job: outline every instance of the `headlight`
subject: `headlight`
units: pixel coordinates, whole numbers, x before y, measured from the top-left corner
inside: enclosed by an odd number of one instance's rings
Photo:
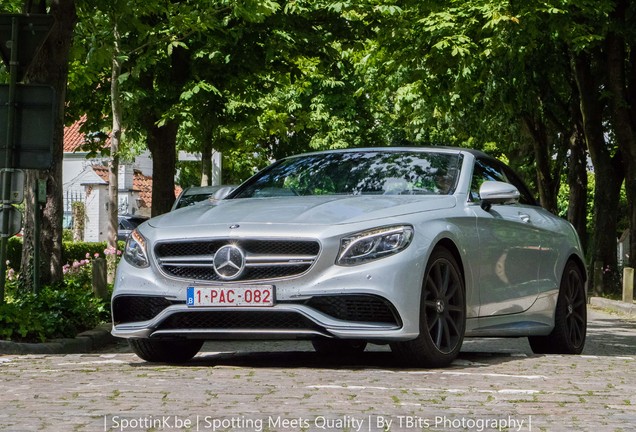
[[[124,257],[127,262],[136,267],[142,268],[149,266],[146,250],[146,240],[136,229],[132,231],[127,240],[124,252]]]
[[[337,265],[349,266],[361,264],[395,254],[405,249],[410,243],[413,237],[413,227],[405,225],[403,226],[392,226],[379,228],[357,233],[341,239],[340,252],[336,261]]]

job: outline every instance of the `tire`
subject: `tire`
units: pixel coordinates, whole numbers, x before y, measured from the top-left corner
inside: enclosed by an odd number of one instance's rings
[[[129,339],[129,344],[134,353],[140,358],[149,362],[170,363],[183,363],[188,361],[194,357],[199,351],[203,344],[203,340],[182,340],[152,339]]]
[[[316,339],[312,340],[312,345],[317,353],[328,356],[354,356],[363,352],[367,346],[367,342],[358,340],[332,339],[328,339]]]
[[[391,349],[405,365],[412,367],[439,368],[449,365],[457,356],[461,348],[465,333],[466,321],[465,286],[459,265],[453,255],[445,247],[438,247],[433,252],[426,267],[420,303],[420,334],[415,340],[393,343]]]
[[[579,266],[574,261],[569,261],[564,270],[561,281],[557,303],[555,310],[555,325],[553,330],[548,336],[532,336],[528,338],[532,351],[537,354],[580,354],[584,348],[587,328],[587,303],[584,278]]]

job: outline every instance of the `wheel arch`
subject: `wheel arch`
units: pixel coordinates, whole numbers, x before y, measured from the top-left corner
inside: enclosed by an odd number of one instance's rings
[[[586,266],[583,260],[579,255],[575,254],[571,254],[565,262],[564,270],[567,263],[567,262],[571,261],[575,263],[581,272],[582,276],[583,274],[584,282],[587,283],[588,281],[588,275],[587,271]]]
[[[460,252],[454,241],[447,237],[439,240],[431,250],[441,246],[448,250],[453,256],[459,266],[461,274],[464,284],[464,289],[466,289],[466,272],[462,257]]]

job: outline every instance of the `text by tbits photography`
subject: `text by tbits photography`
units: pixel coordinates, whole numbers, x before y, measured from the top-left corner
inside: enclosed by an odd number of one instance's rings
[[[438,430],[439,431],[472,431],[476,432],[493,431],[525,432],[533,430],[532,416],[475,417],[438,415],[433,416],[401,415],[387,416],[383,415],[353,416],[349,415],[333,416],[326,415],[289,417],[276,415],[259,417],[239,416],[229,417],[206,415],[143,415],[137,416],[125,415],[112,415],[103,417],[103,432],[116,431],[122,432],[144,430],[163,431],[231,431],[252,432],[275,431],[353,431],[357,432]]]

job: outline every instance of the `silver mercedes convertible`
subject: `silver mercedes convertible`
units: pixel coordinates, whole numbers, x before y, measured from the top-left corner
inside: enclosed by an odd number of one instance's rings
[[[352,355],[364,350],[367,344],[389,344],[398,362],[411,367],[443,367],[454,361],[466,337],[527,337],[534,353],[579,354],[586,338],[586,267],[578,236],[570,224],[539,207],[528,189],[507,165],[483,153],[467,149],[410,147],[353,149],[312,153],[281,159],[246,181],[222,201],[178,210],[146,221],[130,234],[118,269],[112,301],[113,335],[127,339],[135,353],[146,361],[176,363],[190,360],[201,348],[205,340],[234,339],[310,339],[317,352],[329,355]]]

